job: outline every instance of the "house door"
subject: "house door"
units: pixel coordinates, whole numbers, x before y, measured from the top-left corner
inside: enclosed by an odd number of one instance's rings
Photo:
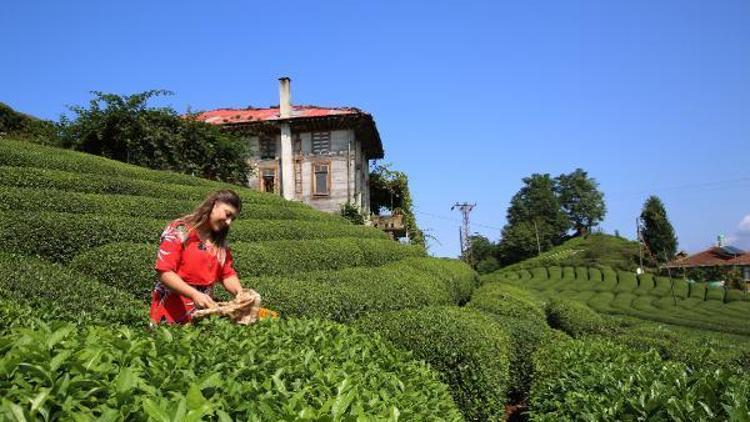
[[[277,193],[277,177],[275,168],[266,168],[261,170],[261,191],[269,193]]]

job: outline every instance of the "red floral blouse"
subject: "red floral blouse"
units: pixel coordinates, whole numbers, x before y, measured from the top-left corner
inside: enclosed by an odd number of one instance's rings
[[[233,265],[232,254],[228,247],[224,252],[207,245],[200,240],[196,231],[180,220],[175,220],[168,225],[161,236],[159,249],[155,265],[155,270],[160,272],[174,271],[188,284],[202,292],[211,295],[214,283],[236,275]],[[182,296],[159,281],[152,292],[152,299],[150,313],[151,320],[155,323],[184,323],[189,322],[195,307],[192,299]]]

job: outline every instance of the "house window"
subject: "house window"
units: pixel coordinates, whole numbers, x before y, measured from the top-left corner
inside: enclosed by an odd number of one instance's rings
[[[743,277],[744,281],[749,282],[750,282],[750,266],[744,266],[743,269]]]
[[[316,155],[322,155],[330,153],[330,132],[313,132],[312,135],[312,153]]]
[[[266,168],[261,170],[261,191],[269,193],[276,193],[276,172],[274,168]]]
[[[260,138],[260,159],[274,159],[276,156],[276,143],[274,139],[270,138]]]
[[[302,140],[299,134],[296,134],[293,139],[293,151],[294,155],[301,155],[302,153]]]
[[[318,163],[313,165],[313,194],[316,196],[330,196],[330,163]]]

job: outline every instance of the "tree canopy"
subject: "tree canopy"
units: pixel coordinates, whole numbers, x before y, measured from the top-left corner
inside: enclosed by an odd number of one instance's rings
[[[603,220],[606,210],[603,193],[598,190],[598,183],[592,178],[588,177],[587,172],[579,168],[568,174],[562,174],[556,178],[556,189],[561,207],[570,221],[578,236],[584,235],[588,233]]]
[[[656,258],[658,262],[665,262],[674,258],[677,248],[677,238],[673,228],[667,216],[667,213],[663,203],[657,196],[650,196],[645,202],[640,217],[643,225],[642,234],[643,240],[651,252]]]
[[[147,102],[154,97],[172,95],[169,91],[151,90],[127,96],[105,93],[95,91],[88,107],[78,106],[69,107],[75,116],[72,120],[63,117],[60,124],[62,146],[71,148],[133,164],[161,170],[170,170],[237,184],[244,184],[251,169],[247,163],[249,155],[249,143],[234,135],[220,131],[217,127],[195,120],[193,115],[182,117],[169,107],[151,107]]]
[[[392,212],[400,212],[403,216],[410,243],[425,246],[425,236],[423,231],[417,226],[413,208],[413,202],[408,184],[408,176],[403,172],[390,169],[390,164],[376,165],[371,169],[369,176],[370,198],[370,209],[373,214],[378,215],[384,210],[388,210]]]

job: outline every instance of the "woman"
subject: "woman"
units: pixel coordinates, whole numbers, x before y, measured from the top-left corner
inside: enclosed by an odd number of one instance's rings
[[[195,307],[206,308],[215,306],[212,296],[213,284],[220,280],[228,292],[235,296],[241,291],[242,287],[233,266],[232,254],[227,244],[226,239],[230,226],[241,210],[241,200],[233,190],[220,190],[209,195],[192,213],[169,223],[162,235],[155,266],[160,278],[152,293],[150,316],[153,323],[186,323],[190,321]]]

